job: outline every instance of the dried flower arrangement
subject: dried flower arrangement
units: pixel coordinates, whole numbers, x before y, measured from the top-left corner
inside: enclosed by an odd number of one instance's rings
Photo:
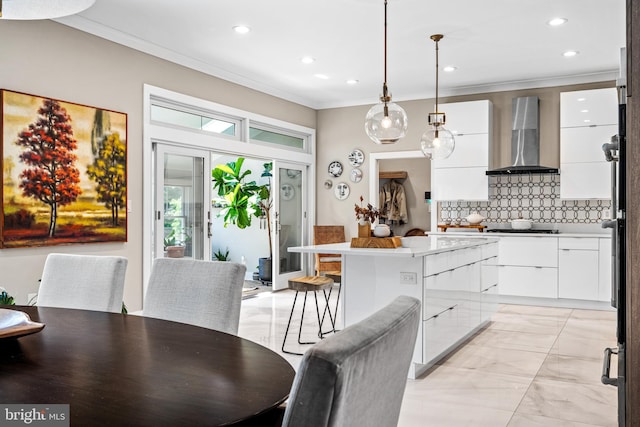
[[[379,211],[369,203],[368,203],[366,207],[362,207],[363,200],[363,196],[360,196],[360,207],[355,203],[355,214],[356,218],[360,224],[364,224],[365,222],[369,222],[373,223],[379,215]]]

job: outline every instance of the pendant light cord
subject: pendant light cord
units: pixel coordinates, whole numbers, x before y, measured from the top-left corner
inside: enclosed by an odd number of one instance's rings
[[[384,5],[384,83],[386,87],[387,79],[387,0],[385,0]]]
[[[384,74],[383,91],[381,99],[385,104],[390,101],[390,97],[388,93],[387,80],[387,0],[385,0],[384,3]]]
[[[435,34],[429,37],[435,41],[436,47],[436,77],[435,100],[435,111],[437,114],[438,110],[438,99],[439,91],[438,93],[439,79],[439,49],[438,42],[443,38],[443,34]]]

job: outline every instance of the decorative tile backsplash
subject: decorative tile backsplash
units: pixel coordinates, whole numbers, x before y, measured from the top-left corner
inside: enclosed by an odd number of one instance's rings
[[[611,207],[611,200],[574,200],[560,199],[560,175],[550,174],[540,174],[532,175],[525,174],[521,175],[507,175],[489,176],[489,201],[446,201],[440,202],[440,220],[462,218],[475,211],[485,217],[485,223],[504,223],[516,218],[521,214],[523,218],[528,219],[541,223],[572,223],[593,224],[598,223],[605,219],[603,213],[609,211]]]

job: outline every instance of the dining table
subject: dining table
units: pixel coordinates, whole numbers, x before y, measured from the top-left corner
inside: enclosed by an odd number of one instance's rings
[[[0,339],[0,404],[69,404],[70,426],[146,426],[261,425],[288,397],[295,373],[290,363],[272,350],[246,339],[218,331],[186,324],[134,315],[83,310],[29,306],[2,306],[29,314],[31,320],[45,325],[41,331],[27,336]]]

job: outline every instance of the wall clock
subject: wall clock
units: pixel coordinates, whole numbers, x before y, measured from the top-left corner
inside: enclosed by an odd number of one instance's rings
[[[350,190],[348,184],[344,182],[339,182],[336,186],[334,190],[335,197],[340,200],[344,200],[349,196]]]
[[[358,149],[354,149],[349,153],[348,158],[350,165],[356,167],[356,166],[360,166],[364,161],[364,153],[360,150]]]
[[[361,181],[363,176],[363,172],[358,168],[353,168],[350,174],[350,180],[355,183],[357,183]]]
[[[337,161],[332,161],[329,165],[328,169],[328,173],[334,177],[340,177],[343,171],[343,166],[341,162]]]

